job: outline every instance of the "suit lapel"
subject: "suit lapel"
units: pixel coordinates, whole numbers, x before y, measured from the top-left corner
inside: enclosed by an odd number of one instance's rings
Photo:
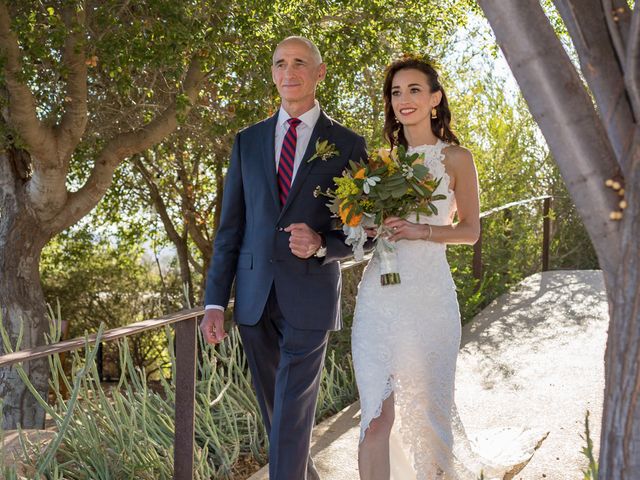
[[[312,132],[311,136],[300,165],[296,174],[291,188],[285,204],[281,211],[280,217],[282,217],[297,195],[308,174],[312,167],[312,163],[308,163],[308,159],[315,153],[315,146],[318,139],[328,139],[329,132],[328,131],[331,126],[331,120],[321,111],[317,122]]]
[[[277,176],[275,158],[275,130],[277,126],[278,111],[276,114],[267,120],[264,124],[265,131],[263,134],[264,141],[262,142],[263,146],[263,166],[265,170],[265,177],[272,194],[274,202],[279,210],[280,206],[277,183]]]

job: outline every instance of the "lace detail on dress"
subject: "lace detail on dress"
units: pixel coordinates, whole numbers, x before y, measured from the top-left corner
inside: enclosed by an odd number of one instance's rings
[[[410,453],[417,480],[444,478],[443,474],[452,471],[451,452],[453,440],[450,418],[453,401],[455,364],[460,340],[460,322],[455,288],[445,254],[445,245],[433,242],[401,240],[397,242],[398,262],[402,280],[401,284],[382,287],[379,281],[377,258],[373,259],[367,267],[359,288],[352,337],[353,358],[360,394],[362,415],[360,441],[364,440],[370,422],[380,414],[384,400],[394,393],[396,418],[393,429],[398,431],[404,449]],[[436,145],[418,147],[409,151],[424,153],[424,162],[434,177],[443,179],[435,192],[445,194],[446,199],[437,201],[438,215],[429,216],[421,215],[417,221],[443,225],[451,223],[455,206],[444,166],[442,149],[448,144],[439,141]]]
[[[401,284],[380,286],[378,261],[375,255],[365,270],[359,286],[352,332],[352,352],[361,404],[361,423],[360,442],[364,440],[370,422],[380,414],[384,401],[394,392],[395,416],[392,439],[399,442],[399,454],[392,454],[392,476],[393,480],[476,479],[485,464],[476,462],[473,455],[464,455],[464,460],[453,455],[454,443],[465,452],[471,449],[457,414],[454,401],[455,370],[461,335],[461,324],[455,287],[447,260],[445,245],[437,242],[400,240],[396,243]],[[454,193],[449,188],[449,178],[444,167],[442,150],[449,145],[439,140],[436,145],[425,145],[409,150],[425,154],[424,162],[434,176],[443,178],[436,191],[447,197],[437,202],[438,214],[431,216],[420,215],[418,222],[439,225],[451,224],[455,211]],[[403,462],[410,466],[397,474],[400,455],[407,455]]]

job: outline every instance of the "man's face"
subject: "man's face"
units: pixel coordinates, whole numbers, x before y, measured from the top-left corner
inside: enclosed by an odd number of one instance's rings
[[[284,43],[279,46],[274,54],[272,69],[272,77],[281,97],[284,102],[297,102],[312,101],[315,97],[315,90],[318,83],[325,78],[326,70],[325,63],[318,63],[311,50],[305,43],[292,40]]]

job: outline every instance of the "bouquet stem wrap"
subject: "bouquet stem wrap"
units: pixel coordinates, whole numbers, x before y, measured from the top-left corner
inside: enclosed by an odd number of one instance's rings
[[[401,283],[398,262],[397,250],[395,244],[380,234],[376,242],[375,253],[379,260],[380,270],[380,280],[382,286],[392,285]]]

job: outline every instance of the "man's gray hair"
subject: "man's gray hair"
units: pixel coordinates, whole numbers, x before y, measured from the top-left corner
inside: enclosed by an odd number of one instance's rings
[[[274,62],[275,60],[275,54],[280,46],[290,41],[296,41],[305,44],[309,49],[313,56],[314,60],[316,60],[318,65],[322,63],[322,56],[318,48],[312,41],[305,37],[299,36],[289,36],[278,43],[274,51]]]

